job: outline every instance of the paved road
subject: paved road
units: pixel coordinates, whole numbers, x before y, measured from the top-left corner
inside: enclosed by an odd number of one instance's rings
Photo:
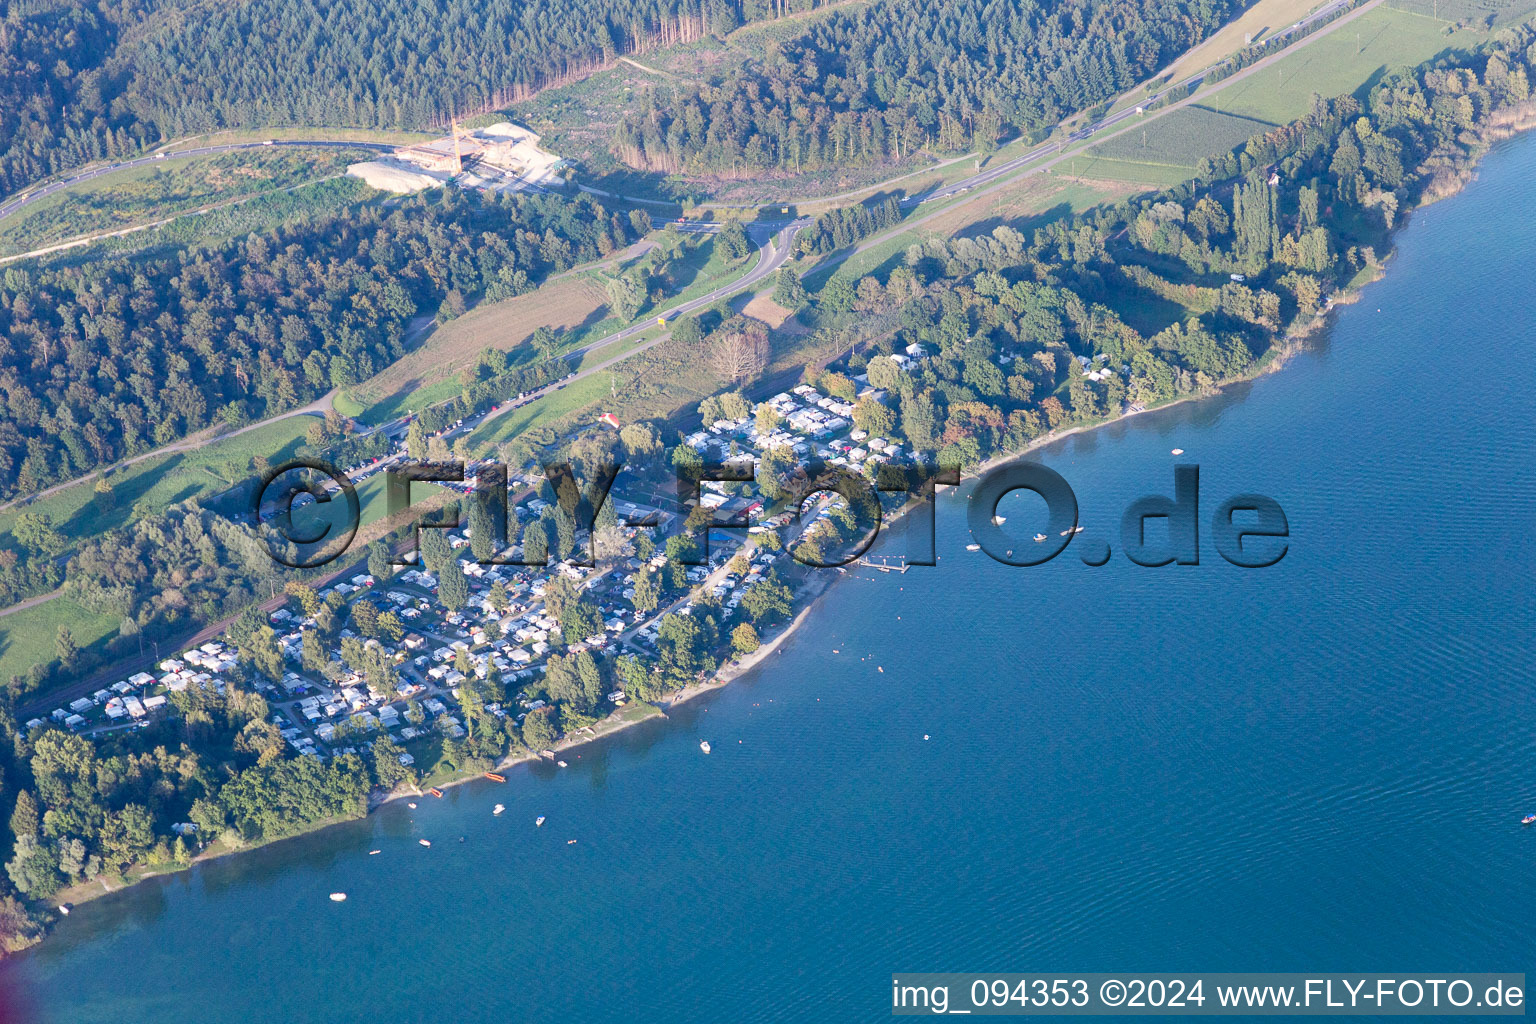
[[[761,223],[749,226],[749,231],[760,246],[757,259],[750,271],[696,298],[669,308],[646,320],[623,329],[567,353],[564,358],[576,360],[642,334],[656,326],[658,318],[670,323],[677,317],[695,311],[759,283],[782,267],[793,251],[793,242],[799,231],[810,221],[807,217],[784,224]],[[469,432],[486,422],[562,389],[578,380],[589,377],[660,343],[670,336],[669,330],[642,344],[582,369],[567,377],[466,421],[445,436],[450,437]],[[396,420],[378,429],[398,426],[403,420]]]
[[[971,192],[974,199],[1011,186],[1015,181],[1031,175],[1045,173],[1083,152],[1082,135],[1076,148],[1066,148],[1052,157],[1053,146],[1044,147],[1047,158],[1030,166],[1020,168],[1017,161],[1009,161],[1014,173],[999,176],[988,172],[947,187],[942,195],[931,193],[909,198],[908,204],[920,204],[938,198],[952,197],[962,192]],[[916,213],[888,230],[873,235],[804,271],[801,276],[806,277],[829,270],[859,253],[884,243],[894,236],[907,232],[949,212],[953,207],[942,207],[930,213]],[[1385,0],[1369,0],[1341,17],[1330,26],[1287,48],[1253,63],[1222,80],[1222,84],[1235,83],[1269,68],[1273,63],[1318,40],[1334,29],[1355,20],[1381,4]],[[1180,108],[1198,102],[1206,97],[1189,96],[1145,115],[1147,121],[1163,117]],[[1133,129],[1133,124],[1121,124],[1127,117],[1106,118],[1100,125],[1114,123],[1104,138],[1111,138]],[[1346,3],[1335,3],[1315,14],[1313,18],[1324,16],[1327,11],[1335,11]],[[1095,133],[1106,130],[1096,125]]]
[[[34,493],[0,504],[0,513],[14,506],[31,502],[96,478],[148,460],[171,454],[199,449],[215,442],[235,437],[285,419],[300,416],[325,417],[338,390],[334,388],[319,398],[303,406],[285,411],[211,438],[203,431],[196,435],[132,457],[68,480]]]
[[[904,206],[919,206],[997,184],[1053,152],[1065,156],[1065,142],[1078,143],[1139,116],[1139,112],[1165,94],[1157,92],[1140,104],[1111,114],[1070,134],[1064,142],[1045,143],[1022,155],[954,183],[902,200]],[[670,320],[755,284],[782,266],[791,254],[795,235],[810,221],[806,217],[783,225],[763,221],[751,227],[764,247],[752,271],[702,297],[658,314]],[[118,169],[156,161],[157,157],[149,156],[78,173],[0,207],[0,217],[71,184]],[[1290,38],[1353,4],[1357,0],[1334,0],[1266,41]],[[559,390],[572,381],[568,377],[458,427],[453,433],[465,433],[487,420]],[[649,319],[573,351],[581,357],[639,334],[655,325]],[[278,141],[270,145],[340,148],[354,147],[389,152],[397,147],[388,144],[335,141]],[[664,334],[636,348],[578,372],[575,379],[585,378],[666,339]],[[195,148],[178,152],[177,156],[228,152],[262,147],[270,143],[254,142]],[[329,397],[249,426],[236,433],[253,429],[288,416],[319,413]],[[812,270],[825,269],[883,240],[893,232],[883,232]],[[0,506],[0,512],[16,503],[43,496],[97,475],[93,473]],[[185,441],[133,458],[121,466],[193,446],[196,442]],[[1198,87],[1213,70],[1227,62],[1218,62],[1179,84],[1180,90]],[[549,191],[538,185],[507,173],[507,187]],[[678,223],[683,230],[705,232],[719,230],[720,225],[689,221]],[[1241,71],[1229,80],[1238,80],[1290,51],[1284,50]],[[584,187],[582,191],[622,200],[627,197]],[[1367,0],[1349,20],[1383,1]],[[372,429],[386,429],[401,425],[402,418]],[[1033,168],[1033,172],[1043,171],[1058,161],[1050,161]],[[815,200],[784,200],[780,205],[794,205]],[[894,230],[908,230],[917,222],[907,221]],[[1159,116],[1172,111],[1174,104],[1159,111]],[[764,238],[764,230],[777,233]]]
[[[946,199],[990,183],[1052,153],[1063,149],[1067,144],[1085,141],[1091,136],[1142,115],[1145,109],[1160,100],[1168,90],[1158,93],[1152,93],[1140,104],[1118,111],[1079,129],[1060,141],[1044,143],[1024,154],[962,180],[918,196],[910,196],[902,204],[909,206]],[[1265,41],[1265,46],[1277,39],[1287,39],[1305,32],[1317,23],[1352,5],[1357,0],[1333,0],[1323,7]],[[1177,86],[1181,91],[1197,89],[1212,72],[1229,62],[1223,61],[1205,68]]]
[[[143,156],[82,170],[15,197],[0,205],[1,219],[69,186],[123,169],[146,165],[170,158],[220,154],[272,146],[330,148],[334,149],[357,148],[383,153],[393,152],[400,144],[333,140],[275,140],[211,145]],[[994,180],[1058,148],[1059,143],[1047,143],[995,167],[938,190],[912,202],[943,199]],[[1291,38],[1352,4],[1356,0],[1334,0],[1264,42]],[[1071,134],[1066,141],[1076,142],[1137,115],[1137,108],[1132,107],[1112,114]],[[678,207],[675,202],[626,196],[586,186],[578,186],[584,192],[643,205]],[[878,184],[837,196],[778,200],[749,206],[790,205],[829,201],[882,187]],[[1213,70],[1228,62],[1224,61],[1209,67],[1181,83],[1180,87],[1198,87]],[[536,184],[518,179],[514,184],[540,191],[547,191]],[[1142,106],[1149,105],[1161,97],[1161,93],[1150,94]],[[940,167],[971,157],[960,157],[941,163]]]

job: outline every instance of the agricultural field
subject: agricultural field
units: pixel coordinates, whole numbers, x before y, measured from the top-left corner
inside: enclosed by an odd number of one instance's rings
[[[1228,113],[1220,113],[1195,104],[1175,110],[1149,123],[1134,127],[1088,150],[1089,156],[1108,160],[1172,168],[1192,173],[1203,158],[1225,153],[1273,127],[1268,123]]]
[[[626,389],[625,379],[629,374],[629,360],[614,368],[612,373],[596,374],[573,381],[566,387],[483,423],[469,437],[472,451],[481,445],[505,442],[536,426],[547,426],[561,421],[582,409],[610,397],[614,388]]]
[[[367,423],[379,423],[452,397],[459,391],[456,373],[488,346],[511,351],[526,342],[534,329],[542,324],[567,329],[561,339],[562,351],[570,351],[595,342],[629,325],[608,314],[605,273],[593,267],[582,269],[523,296],[477,308],[434,331],[421,348],[346,395],[349,406],[362,408],[360,416]],[[689,239],[683,256],[669,267],[664,297],[637,317],[637,322],[649,321],[659,312],[706,293],[749,270],[757,256],[731,262],[715,254],[713,235]],[[631,258],[610,267],[609,272],[620,272],[644,257],[637,251]],[[608,359],[622,348],[600,350],[593,358]]]
[[[1428,16],[1466,26],[1498,29],[1519,23],[1536,13],[1536,0],[1387,0],[1387,6],[1393,9]]]
[[[1131,184],[1157,188],[1178,184],[1192,176],[1193,168],[1173,165],[1095,156],[1089,152],[1066,159],[1055,167],[1054,174],[1087,182]]]
[[[807,288],[817,292],[834,278],[854,282],[870,273],[883,279],[900,261],[908,247],[929,238],[986,232],[1003,223],[1028,232],[1052,219],[1139,191],[1142,187],[1111,183],[1075,181],[1056,175],[1029,175],[993,192],[956,201],[910,221],[894,233],[879,234],[859,245],[847,259],[835,264],[824,263],[807,271],[803,264],[795,267],[804,274]]]
[[[85,235],[121,229],[223,203],[271,193],[345,173],[346,165],[363,158],[363,151],[315,150],[311,151],[273,150],[184,159],[137,167],[87,181],[53,195],[0,222],[0,256],[29,251]]]
[[[1326,35],[1313,38],[1274,64],[1239,80],[1219,84],[1213,94],[1205,97],[1204,102],[1218,110],[1273,123],[1285,123],[1308,112],[1313,93],[1329,97],[1354,93],[1394,70],[1414,66],[1446,50],[1467,49],[1483,41],[1487,34],[1479,30],[1457,29],[1430,17],[1379,7]]]
[[[784,308],[773,301],[770,294],[765,293],[752,298],[742,310],[744,314],[767,323],[771,328],[778,329],[793,315],[793,310]]]
[[[1144,190],[1143,186],[1129,182],[1090,181],[1065,178],[1055,173],[1030,176],[1011,186],[957,205],[924,222],[925,229],[938,234],[953,236],[984,233],[1003,223],[1027,231],[1058,217],[1083,211],[1102,203],[1110,203]]]
[[[505,443],[534,428],[560,428],[611,411],[623,421],[667,419],[690,413],[700,400],[720,390],[720,382],[700,357],[697,349],[667,339],[599,373],[574,381],[562,390],[489,421],[470,436],[472,449]],[[770,380],[797,372],[807,359],[818,356],[815,337],[795,329],[774,331],[773,350],[765,377]],[[590,358],[602,361],[660,335],[659,329],[627,343],[595,354]],[[730,301],[734,309],[758,301],[758,312],[768,312],[761,304],[769,300],[741,295]],[[830,349],[821,355],[830,357]]]
[[[574,331],[606,318],[608,295],[601,284],[588,275],[571,275],[545,285],[536,291],[495,303],[482,304],[430,332],[422,344],[366,382],[348,390],[347,399],[362,408],[362,418],[369,423],[386,422],[410,409],[419,409],[458,393],[457,374],[474,362],[480,352],[488,348],[510,351],[526,344],[533,331],[542,326]]]

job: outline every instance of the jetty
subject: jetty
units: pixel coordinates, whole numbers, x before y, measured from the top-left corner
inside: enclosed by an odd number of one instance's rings
[[[857,565],[888,573],[893,572],[904,574],[910,567],[903,558],[898,558],[895,564],[891,564],[887,556],[882,556],[882,560],[878,562],[867,556],[859,558],[856,562]]]

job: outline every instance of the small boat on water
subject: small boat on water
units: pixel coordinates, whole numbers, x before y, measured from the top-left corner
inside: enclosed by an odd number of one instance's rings
[[[440,789],[433,787],[429,789],[429,793],[436,798],[442,798],[443,794]]]
[[[712,750],[710,743],[706,740],[702,740],[700,743],[700,748],[705,754],[709,754]]]
[[[992,518],[992,524],[999,526],[1003,525],[1006,521],[1006,517],[998,515],[994,515]]]
[[[577,841],[576,839],[570,839],[572,840],[568,840],[568,845],[574,845],[578,842]]]
[[[1184,449],[1180,448],[1175,448],[1171,450],[1171,454],[1176,456],[1184,454]]]
[[[1521,824],[1528,826],[1536,823],[1536,814],[1529,814],[1522,819]]]
[[[377,855],[381,853],[381,850],[376,849],[368,851],[368,855],[372,856],[373,855]]]
[[[408,802],[407,806],[411,809],[415,809],[418,805],[414,802]]]
[[[974,543],[966,545],[966,550],[971,551],[975,551],[980,550],[980,545]]]
[[[62,915],[67,916],[69,915],[72,909],[72,905],[68,903],[63,903],[58,906],[58,910]]]
[[[343,892],[334,892],[329,895],[329,899],[334,902],[344,902],[347,898],[347,894]]]
[[[492,772],[487,772],[483,775],[489,780],[500,783],[504,783],[506,780],[504,776],[500,774]]]
[[[1065,536],[1074,535],[1083,531],[1085,527],[1077,526],[1076,527],[1061,531],[1060,536]]]
[[[537,817],[536,822],[536,827],[541,827],[545,823],[546,817],[541,815]]]
[[[1033,538],[1036,543],[1044,542],[1047,538],[1046,534],[1041,533],[1037,533]]]
[[[497,803],[493,809],[493,814],[498,816],[504,812],[505,808],[503,804]]]
[[[557,766],[563,768],[569,765],[563,760],[557,760]]]
[[[423,847],[429,847],[432,845],[430,841],[425,839],[420,839],[419,844]]]

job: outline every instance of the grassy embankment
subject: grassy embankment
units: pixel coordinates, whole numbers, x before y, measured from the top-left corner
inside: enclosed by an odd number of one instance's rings
[[[292,456],[301,442],[310,417],[296,417],[188,451],[151,459],[108,476],[113,495],[109,504],[96,498],[94,481],[85,481],[23,506],[14,506],[0,514],[0,550],[16,548],[12,532],[19,516],[28,512],[46,514],[68,543],[67,553],[84,541],[129,523],[143,514],[163,511],[176,503],[211,497],[248,476],[252,459],[259,454],[276,463]],[[54,658],[57,626],[66,624],[83,650],[114,635],[119,619],[89,612],[68,598],[56,597],[27,609],[0,616],[0,682],[27,671],[33,664]]]
[[[364,151],[275,149],[188,158],[127,168],[79,183],[44,198],[0,222],[0,256],[8,256],[103,233],[123,230],[205,210],[209,223],[197,226],[199,237],[216,230],[226,221],[231,233],[255,221],[282,219],[322,199],[333,208],[372,192],[358,182],[319,191],[312,196],[301,196],[287,190],[344,174],[347,164],[366,157]],[[185,232],[180,226],[167,225],[133,240],[118,240],[118,246],[165,242]],[[261,199],[266,201],[236,216],[225,204]]]

